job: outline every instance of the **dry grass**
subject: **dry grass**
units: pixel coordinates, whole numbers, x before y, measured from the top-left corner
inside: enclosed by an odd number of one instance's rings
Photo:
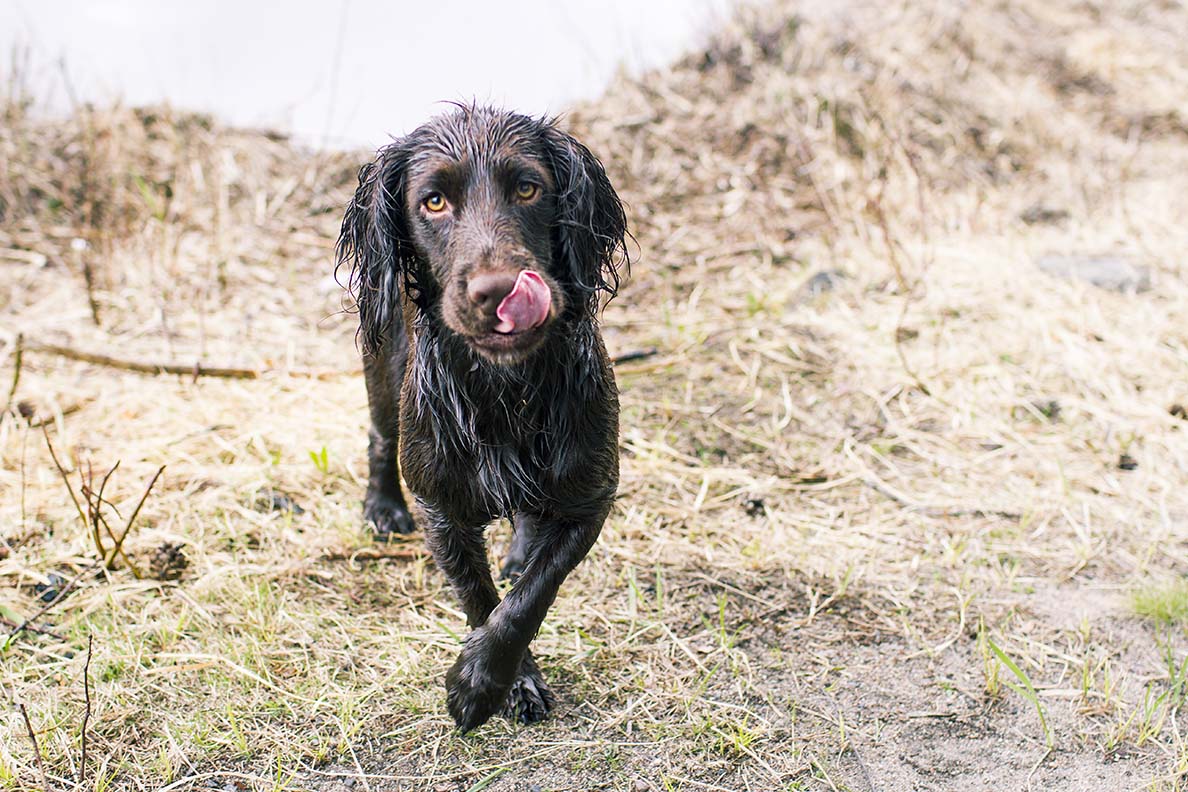
[[[40,122],[23,97],[8,98],[0,138],[0,409],[17,383],[0,428],[0,617],[19,624],[80,574],[75,588],[0,650],[0,789],[44,786],[17,703],[25,706],[54,789],[854,789],[1185,789],[1185,624],[1164,599],[1188,566],[1188,424],[1174,406],[1188,404],[1188,117],[1188,12],[1181,3],[1009,3],[835,4],[829,13],[790,3],[745,14],[715,42],[666,71],[619,82],[569,121],[605,160],[628,203],[641,254],[628,290],[605,314],[612,353],[656,346],[658,356],[618,368],[624,408],[622,500],[595,549],[562,593],[535,646],[562,702],[556,719],[530,730],[495,722],[466,739],[452,733],[440,684],[464,621],[418,543],[376,548],[360,528],[366,396],[354,370],[353,323],[331,278],[331,245],[360,155],[321,155],[171,110],[83,110],[63,123]],[[1152,291],[1125,295],[1040,273],[1034,258],[1047,253],[1117,253],[1152,270]],[[125,561],[80,518],[35,426],[43,423],[77,492],[119,462],[99,507],[117,535],[155,470],[167,466],[127,537]],[[261,369],[256,381],[141,375],[37,352],[38,342],[128,358]],[[80,768],[87,638],[93,638],[86,768]],[[292,375],[309,369],[344,372],[321,380]],[[26,338],[17,380],[16,333]]]

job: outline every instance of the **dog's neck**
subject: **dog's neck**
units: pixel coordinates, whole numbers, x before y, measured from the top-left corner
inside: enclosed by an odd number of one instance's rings
[[[574,466],[585,458],[579,450],[589,440],[587,426],[613,426],[614,383],[600,338],[592,321],[557,326],[540,349],[519,366],[499,366],[478,356],[459,338],[436,322],[410,327],[410,353],[402,409],[412,411],[406,416],[421,425],[421,435],[432,438],[437,460],[450,460],[475,477],[477,490],[481,492],[494,513],[506,516],[527,504],[540,504],[551,482],[573,474]]]
[[[432,422],[445,451],[451,445],[473,444],[476,438],[483,442],[502,442],[542,433],[550,434],[567,429],[574,414],[580,414],[606,385],[605,355],[594,323],[586,320],[556,326],[542,347],[523,363],[508,366],[491,363],[468,347],[463,340],[435,321],[414,322],[410,329],[410,356],[408,376],[412,381],[406,393],[421,418]]]

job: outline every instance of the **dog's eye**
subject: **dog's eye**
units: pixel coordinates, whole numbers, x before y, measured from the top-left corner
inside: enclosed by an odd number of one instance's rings
[[[441,193],[434,192],[430,194],[423,200],[423,204],[427,210],[433,213],[438,213],[443,211],[446,207],[446,201],[444,197]]]
[[[516,197],[522,201],[530,201],[538,195],[539,191],[538,185],[528,181],[520,181],[516,188]]]

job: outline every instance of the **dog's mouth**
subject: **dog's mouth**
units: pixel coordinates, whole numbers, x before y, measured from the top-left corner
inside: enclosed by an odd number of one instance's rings
[[[541,275],[534,271],[525,269],[519,272],[512,289],[502,300],[496,311],[497,322],[492,329],[494,333],[505,335],[513,335],[536,329],[547,320],[551,304],[552,293]]]
[[[553,298],[552,291],[539,273],[531,270],[521,270],[518,275],[513,287],[504,297],[482,331],[468,336],[469,343],[481,353],[497,362],[506,363],[522,359],[538,345],[551,313]]]
[[[541,340],[543,333],[541,327],[533,327],[512,332],[504,332],[494,329],[485,333],[469,336],[467,340],[479,351],[497,359],[518,358],[533,350]]]

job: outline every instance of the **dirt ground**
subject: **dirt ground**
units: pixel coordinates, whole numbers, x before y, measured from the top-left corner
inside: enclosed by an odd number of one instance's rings
[[[462,738],[445,713],[443,675],[457,652],[465,621],[416,536],[376,545],[362,525],[366,411],[349,302],[332,276],[336,230],[365,152],[321,153],[172,108],[82,108],[70,119],[46,122],[12,75],[0,126],[0,685],[0,788],[114,790],[822,790],[1181,790],[1188,787],[1188,583],[1188,48],[1188,9],[1181,3],[981,2],[783,3],[753,9],[669,69],[617,82],[564,120],[604,161],[627,203],[637,246],[630,282],[606,310],[604,328],[623,398],[621,497],[596,547],[567,583],[533,647],[560,703],[549,722],[526,729],[498,719]],[[507,542],[507,526],[493,527],[493,555]]]

